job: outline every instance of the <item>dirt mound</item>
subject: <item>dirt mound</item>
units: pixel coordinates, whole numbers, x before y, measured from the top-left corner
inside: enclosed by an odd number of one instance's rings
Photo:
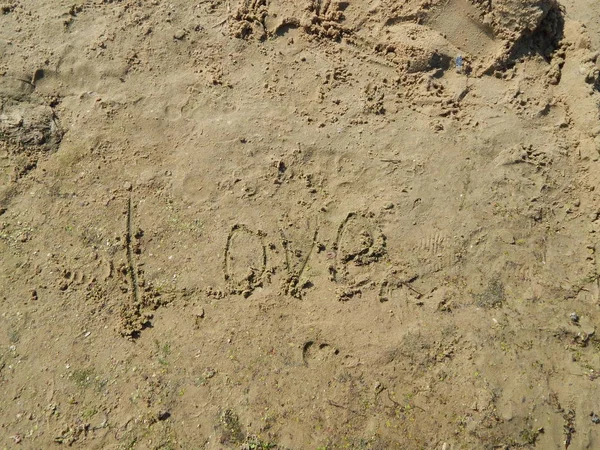
[[[437,32],[451,43],[472,65],[474,74],[489,74],[495,70],[503,70],[513,65],[514,61],[524,55],[539,54],[548,59],[558,47],[563,34],[563,13],[559,4],[553,0],[527,1],[507,0],[495,2],[484,0],[450,0],[450,1],[427,6],[421,5],[420,9],[408,17],[414,17],[416,21]]]
[[[63,135],[52,107],[34,93],[35,85],[25,77],[4,75],[0,80],[0,144],[11,157],[15,166],[13,179],[17,179],[36,167],[39,155],[50,151],[58,149]]]
[[[471,0],[482,12],[482,23],[492,27],[495,33],[498,37],[516,42],[524,36],[535,33],[552,12],[560,11],[559,3],[554,0],[500,0],[492,2],[488,0]]]
[[[62,135],[52,108],[34,94],[34,84],[23,77],[13,76],[5,76],[0,79],[0,141],[5,141],[21,147],[30,147],[34,146],[45,149],[56,149],[60,143]]]
[[[492,67],[497,70],[512,66],[516,60],[524,55],[538,54],[550,61],[553,53],[559,48],[563,33],[564,25],[563,12],[558,2],[554,0],[506,0],[493,2],[474,0],[474,2],[482,12],[481,23],[491,28],[496,38],[503,41],[502,51],[496,55]]]

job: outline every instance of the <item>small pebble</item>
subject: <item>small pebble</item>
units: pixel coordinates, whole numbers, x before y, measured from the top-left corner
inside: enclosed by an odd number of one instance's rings
[[[175,32],[173,37],[177,40],[182,40],[186,35],[187,34],[185,30],[181,29]]]
[[[158,420],[161,421],[167,420],[171,415],[168,411],[160,411],[157,415]]]
[[[572,312],[569,316],[572,322],[577,323],[579,322],[579,317],[577,313],[576,312]]]
[[[591,416],[591,421],[595,424],[600,424],[600,417],[593,412],[589,415]]]

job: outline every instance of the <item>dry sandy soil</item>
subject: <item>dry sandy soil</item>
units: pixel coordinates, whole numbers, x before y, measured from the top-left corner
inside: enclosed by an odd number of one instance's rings
[[[0,6],[0,449],[161,449],[600,449],[600,178],[600,4],[595,0],[314,0],[70,0],[14,0]]]

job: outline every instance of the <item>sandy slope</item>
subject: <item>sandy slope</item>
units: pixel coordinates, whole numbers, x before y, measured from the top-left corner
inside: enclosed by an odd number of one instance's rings
[[[599,371],[600,269],[596,256],[600,232],[600,58],[600,6],[592,0],[538,1],[266,1],[33,1],[4,1],[0,18],[0,348],[0,448],[227,449],[462,449],[487,448],[594,449],[600,445]]]

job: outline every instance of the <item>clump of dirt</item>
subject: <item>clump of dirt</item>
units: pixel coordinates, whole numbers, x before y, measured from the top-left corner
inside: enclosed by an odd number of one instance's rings
[[[501,69],[512,66],[516,60],[526,55],[538,54],[549,60],[558,48],[563,37],[564,23],[564,13],[560,4],[555,0],[528,0],[524,1],[516,0],[508,0],[491,2],[479,0],[472,0],[482,12],[481,20],[484,25],[492,28],[496,37],[504,41],[504,49],[494,63],[494,69]]]
[[[309,34],[334,40],[339,41],[346,32],[346,34],[350,31],[341,24],[344,19],[344,15],[342,9],[348,3],[337,0],[310,0],[307,5],[305,14],[302,20],[303,29]]]
[[[40,150],[54,150],[58,148],[62,138],[62,132],[53,109],[40,98],[34,95],[34,85],[29,81],[21,78],[4,75],[0,80],[0,141],[12,144],[22,151],[34,147]]]
[[[14,169],[12,179],[17,180],[25,175],[36,167],[41,156],[58,149],[62,139],[63,133],[53,109],[45,100],[34,92],[35,88],[34,84],[25,77],[5,75],[0,78],[0,146],[6,150],[12,160]]]
[[[231,29],[234,37],[242,39],[246,39],[252,36],[262,40],[266,38],[265,20],[268,14],[267,7],[267,0],[244,0],[238,7],[232,17],[233,24]]]
[[[4,101],[2,107],[0,114],[0,139],[16,145],[21,149],[35,147],[42,149],[56,149],[60,143],[61,133],[54,112],[49,106],[32,103]]]
[[[561,11],[559,3],[555,0],[499,0],[495,1],[481,0],[471,0],[482,12],[482,22],[492,27],[497,37],[515,42],[517,42],[525,36],[531,35],[539,31],[547,31],[542,29],[546,28],[548,20],[554,20],[554,16]]]

